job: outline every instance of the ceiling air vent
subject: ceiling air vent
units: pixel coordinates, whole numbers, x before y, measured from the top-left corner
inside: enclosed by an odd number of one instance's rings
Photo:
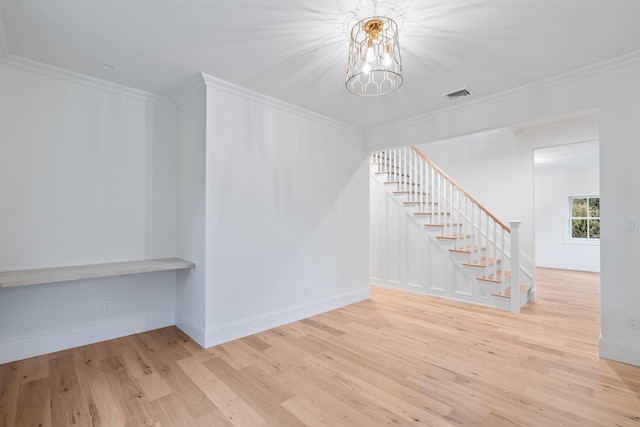
[[[444,95],[453,101],[459,100],[463,98],[471,97],[473,95],[470,89],[468,88],[464,88],[457,90]]]

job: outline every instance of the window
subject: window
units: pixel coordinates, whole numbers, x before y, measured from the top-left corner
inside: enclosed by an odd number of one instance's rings
[[[600,201],[598,196],[592,197],[570,197],[570,239],[600,240]]]

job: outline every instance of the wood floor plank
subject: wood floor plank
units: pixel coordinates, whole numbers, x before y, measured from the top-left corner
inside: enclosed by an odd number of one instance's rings
[[[294,396],[292,389],[276,376],[268,374],[256,366],[250,366],[239,371],[230,366],[222,358],[214,358],[203,364],[232,389],[236,394],[241,396],[258,414],[266,420],[269,425],[280,426],[302,426],[305,425],[284,408],[281,404]]]
[[[49,359],[47,355],[42,356],[34,357],[24,360],[22,371],[22,382],[24,383],[29,382],[40,379],[47,378],[49,375]]]
[[[142,426],[154,425],[157,420],[150,402],[146,399],[141,388],[131,374],[126,368],[124,360],[119,356],[117,356],[101,361],[101,367],[116,405],[124,415],[125,418],[130,424]]]
[[[77,375],[74,358],[72,352],[57,353],[55,358],[49,360],[49,370],[50,374],[49,381],[50,385],[51,415],[52,425],[59,426],[82,425],[93,425],[92,417],[87,402],[83,397]]]
[[[219,378],[193,357],[178,360],[177,364],[219,409],[226,416],[229,421],[235,425],[244,426],[258,426],[265,425],[266,421],[232,390],[226,383],[222,382]]]
[[[23,361],[14,362],[0,365],[0,427],[11,427],[15,424],[16,412],[20,387]]]
[[[547,269],[536,269],[538,300],[525,306],[520,315],[373,286],[371,299],[204,350],[177,328],[169,327],[0,366],[0,427],[39,424],[57,426],[205,426],[398,425],[570,427],[577,426],[640,426],[640,368],[599,358],[600,310],[598,274]]]
[[[50,389],[49,378],[45,377],[21,384],[16,417],[16,426],[30,426],[47,427],[51,426],[51,406],[49,405],[50,399]]]
[[[144,393],[146,397],[150,402],[157,399],[168,395],[172,393],[171,389],[169,387],[160,375],[159,373],[155,372],[144,376],[136,378],[138,384]]]
[[[95,414],[93,418],[96,425],[105,427],[112,426],[123,426],[128,424],[127,419],[122,409],[119,399],[110,389],[109,384],[105,375],[102,374],[89,381],[88,388],[94,407]]]

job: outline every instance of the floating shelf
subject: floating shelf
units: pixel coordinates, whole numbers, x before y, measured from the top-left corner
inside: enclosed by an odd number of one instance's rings
[[[106,277],[153,272],[195,268],[195,263],[177,258],[158,259],[122,262],[60,267],[0,272],[0,288],[50,283]]]

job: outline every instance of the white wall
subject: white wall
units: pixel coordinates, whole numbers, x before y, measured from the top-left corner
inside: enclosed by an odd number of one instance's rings
[[[368,298],[368,157],[364,149],[364,137],[355,129],[274,100],[205,76],[207,87],[206,212],[206,346],[212,345]]]
[[[76,76],[59,70],[30,68],[0,59],[0,270],[10,270],[109,262],[175,256],[176,236],[176,157],[177,124],[175,107],[159,102],[145,94]],[[173,323],[175,306],[175,272],[132,276],[0,290],[0,363],[11,357],[20,358],[131,333]],[[112,301],[112,312],[102,314],[102,302],[105,298]]]
[[[600,247],[599,242],[582,242],[569,239],[569,196],[588,196],[599,195],[599,175],[597,166],[583,166],[539,171],[535,172],[535,244],[536,265],[544,267],[600,272]]]
[[[601,225],[603,234],[601,244],[602,325],[600,343],[600,356],[640,366],[640,330],[626,328],[627,315],[640,313],[640,286],[640,274],[636,266],[640,253],[640,233],[625,232],[626,218],[640,218],[640,195],[628,190],[630,185],[640,182],[640,169],[636,164],[640,154],[640,128],[637,117],[640,110],[640,52],[602,64],[589,67],[574,73],[494,96],[461,104],[450,109],[370,131],[367,136],[367,147],[372,151],[395,145],[417,145],[440,140],[591,109],[599,107],[600,175],[600,188],[602,208]]]

